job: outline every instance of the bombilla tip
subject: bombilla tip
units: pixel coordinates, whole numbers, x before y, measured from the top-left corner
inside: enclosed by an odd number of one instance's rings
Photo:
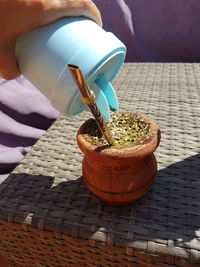
[[[66,65],[69,67],[67,68],[74,69],[79,69],[79,67],[77,65],[71,64]]]

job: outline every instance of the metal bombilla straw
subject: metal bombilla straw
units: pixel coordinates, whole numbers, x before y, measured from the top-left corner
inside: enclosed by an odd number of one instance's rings
[[[89,87],[79,67],[75,65],[71,64],[68,64],[68,68],[70,71],[72,75],[74,80],[78,87],[81,93],[81,98],[83,102],[84,103],[88,105],[103,135],[106,139],[109,145],[114,145],[114,141],[111,135],[110,131],[107,126],[105,121],[102,116],[99,109],[98,108],[95,101],[95,95],[91,89]]]

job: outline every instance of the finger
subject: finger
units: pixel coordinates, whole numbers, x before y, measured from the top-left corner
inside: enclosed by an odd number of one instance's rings
[[[10,80],[15,78],[19,76],[20,74],[19,70],[16,63],[15,52],[15,42],[9,42],[11,43],[1,44],[0,47],[0,76],[5,79]]]
[[[42,15],[41,25],[43,25],[53,21],[61,17],[68,16],[84,16],[89,18],[93,20],[99,25],[102,27],[102,20],[101,15],[99,10],[94,3],[90,0],[56,0],[52,6],[52,2],[45,1],[44,7],[44,11]]]

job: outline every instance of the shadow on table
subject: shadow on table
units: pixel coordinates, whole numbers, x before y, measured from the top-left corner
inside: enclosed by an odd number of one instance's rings
[[[187,246],[187,242],[196,238],[199,230],[200,220],[199,206],[200,202],[200,153],[181,161],[173,164],[159,171],[156,183],[149,192],[142,198],[131,205],[124,207],[112,207],[103,203],[91,193],[86,187],[81,176],[74,180],[61,182],[56,185],[53,177],[40,175],[18,174],[12,173],[0,187],[0,209],[10,207],[10,211],[14,212],[14,207],[17,207],[17,213],[22,215],[22,223],[31,213],[31,226],[39,228],[41,220],[45,222],[45,229],[53,231],[59,229],[66,232],[70,235],[76,237],[98,240],[118,245],[126,243],[135,239],[148,240],[152,240],[161,239],[174,241],[174,245],[180,245]],[[19,215],[15,218],[19,221]]]

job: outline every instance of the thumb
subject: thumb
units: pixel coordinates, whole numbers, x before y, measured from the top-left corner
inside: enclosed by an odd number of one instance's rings
[[[19,76],[20,74],[19,70],[17,66],[15,54],[15,50],[16,42],[14,41],[12,42],[6,43],[4,44],[0,44],[0,76],[5,79],[10,80],[15,78]]]

